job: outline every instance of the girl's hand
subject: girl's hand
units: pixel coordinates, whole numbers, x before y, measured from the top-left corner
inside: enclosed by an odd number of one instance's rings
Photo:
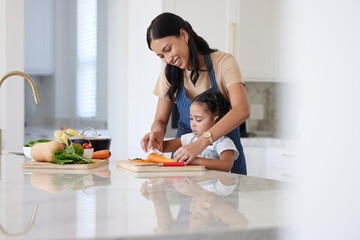
[[[160,151],[162,151],[163,145],[164,134],[163,134],[159,132],[150,132],[146,134],[145,134],[140,143],[143,150],[143,151],[147,152],[151,149],[156,148]]]
[[[189,178],[185,178],[184,180],[178,181],[174,181],[173,186],[182,194],[193,197],[194,198],[201,193],[205,191],[205,190],[198,185],[195,181]]]
[[[202,145],[200,141],[196,141],[187,145],[183,146],[176,151],[173,156],[175,162],[185,162],[185,165],[189,164],[192,161],[204,150],[206,146],[205,147],[203,146]]]

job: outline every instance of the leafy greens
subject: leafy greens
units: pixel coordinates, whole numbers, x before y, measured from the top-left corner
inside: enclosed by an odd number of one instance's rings
[[[65,151],[54,151],[53,161],[51,161],[51,163],[60,164],[58,165],[71,164],[93,164],[94,162],[90,160],[85,159],[83,156],[84,148],[79,144],[72,144],[74,145],[67,146],[65,147]]]
[[[31,147],[38,143],[49,142],[52,140],[44,139],[40,139],[35,141],[33,140],[29,140],[27,145],[26,143],[24,146],[25,147]]]

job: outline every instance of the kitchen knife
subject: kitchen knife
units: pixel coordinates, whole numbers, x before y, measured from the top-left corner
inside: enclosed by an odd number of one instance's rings
[[[160,156],[161,156],[165,155],[156,148],[153,148],[149,150],[149,153],[153,153]]]
[[[168,166],[184,166],[184,162],[170,162],[166,163],[158,163],[158,166],[165,166],[163,167]]]

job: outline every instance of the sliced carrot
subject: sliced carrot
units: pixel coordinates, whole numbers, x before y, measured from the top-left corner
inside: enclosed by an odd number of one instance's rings
[[[111,154],[112,153],[108,150],[98,150],[100,151],[95,151],[92,156],[92,159],[105,159],[110,158]]]
[[[150,153],[148,156],[148,161],[156,163],[161,163],[174,162],[174,160],[172,159],[167,158],[157,155],[153,153]]]

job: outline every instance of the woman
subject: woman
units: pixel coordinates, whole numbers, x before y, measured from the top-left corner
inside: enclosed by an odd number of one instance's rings
[[[172,108],[175,102],[180,114],[176,138],[191,132],[189,114],[191,99],[203,92],[211,88],[216,91],[220,91],[231,106],[231,110],[219,121],[194,142],[178,149],[173,156],[175,161],[184,161],[187,165],[208,146],[225,135],[232,139],[238,149],[239,155],[233,166],[231,171],[235,173],[246,174],[246,163],[240,139],[239,125],[249,117],[249,110],[245,88],[240,71],[235,59],[229,54],[211,49],[205,40],[194,32],[190,24],[177,15],[170,13],[163,13],[156,17],[151,23],[147,31],[147,41],[149,49],[155,52],[166,64],[160,75],[153,93],[159,97],[155,118],[150,133],[145,134],[141,141],[141,146],[144,151],[156,148],[162,151],[165,132]]]

